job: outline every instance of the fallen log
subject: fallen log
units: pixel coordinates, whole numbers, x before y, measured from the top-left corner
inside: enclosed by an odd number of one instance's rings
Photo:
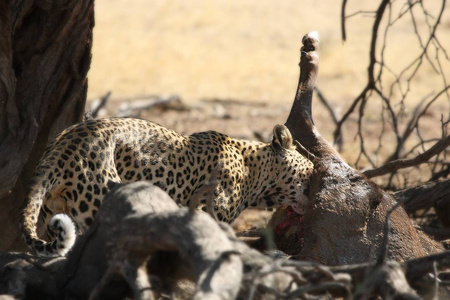
[[[115,116],[120,117],[139,117],[142,111],[152,108],[158,108],[162,110],[174,109],[175,110],[188,110],[188,107],[182,102],[181,98],[177,95],[171,95],[167,97],[162,97],[154,96],[139,98],[123,101],[119,106]]]
[[[417,293],[411,288],[411,284],[423,283],[430,270],[440,272],[449,266],[449,254],[445,253],[399,264],[390,260],[380,263],[368,263],[356,265],[331,267],[314,262],[289,260],[283,253],[271,251],[269,256],[250,248],[238,239],[228,224],[218,223],[207,213],[186,208],[179,208],[165,192],[147,182],[137,182],[125,185],[116,184],[107,195],[92,226],[78,239],[66,258],[42,258],[27,254],[7,253],[0,254],[0,295],[15,299],[123,299],[127,297],[138,299],[157,299],[163,297],[182,299],[284,299],[316,297],[326,298],[339,297],[363,297],[375,296],[417,299]],[[428,291],[435,286],[435,282],[428,280],[425,285]],[[204,192],[211,190],[207,185]],[[214,185],[213,177],[210,185]]]

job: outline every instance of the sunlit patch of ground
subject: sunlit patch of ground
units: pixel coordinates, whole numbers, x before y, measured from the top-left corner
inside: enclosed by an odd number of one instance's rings
[[[321,40],[321,60],[318,84],[336,106],[348,107],[348,101],[359,93],[366,78],[366,70],[369,57],[368,52],[373,14],[351,17],[347,22],[347,42],[342,43],[340,24],[340,1],[252,0],[245,1],[211,0],[184,1],[180,0],[97,0],[96,5],[96,25],[94,31],[93,60],[89,78],[89,98],[93,99],[110,90],[115,98],[139,94],[158,94],[177,93],[186,101],[196,101],[206,98],[229,98],[250,101],[290,102],[294,95],[297,83],[299,51],[302,36],[312,30],[318,30]],[[386,51],[386,61],[393,70],[404,67],[416,53],[418,42],[410,22],[400,22],[388,37],[390,47]],[[427,94],[433,81],[432,68],[428,68],[415,88],[418,95],[416,101],[420,101],[420,94]],[[363,10],[372,11],[376,8],[377,1],[366,0],[348,4],[347,13]],[[450,19],[447,15],[438,34],[443,45],[450,45],[450,35],[446,33],[450,27]],[[438,11],[441,1],[423,1],[432,13]],[[425,20],[417,14],[416,19],[420,31],[426,28]],[[450,67],[444,67],[450,79]],[[394,5],[400,6],[404,1],[396,1]]]

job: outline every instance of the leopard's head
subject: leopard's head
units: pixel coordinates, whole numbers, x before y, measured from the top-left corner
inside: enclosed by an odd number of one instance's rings
[[[294,211],[300,214],[304,214],[304,211],[308,202],[308,197],[307,193],[309,184],[309,178],[313,172],[314,166],[311,161],[296,150],[296,146],[289,130],[285,125],[275,125],[273,132],[273,139],[271,143],[276,156],[276,164],[275,169],[277,173],[275,192],[268,197],[273,203],[283,203],[292,207]]]

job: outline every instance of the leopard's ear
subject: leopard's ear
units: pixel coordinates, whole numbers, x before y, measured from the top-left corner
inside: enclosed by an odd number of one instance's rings
[[[273,130],[273,135],[272,146],[276,149],[284,149],[293,150],[295,149],[295,145],[294,145],[292,136],[289,130],[286,126],[282,125],[276,125]]]

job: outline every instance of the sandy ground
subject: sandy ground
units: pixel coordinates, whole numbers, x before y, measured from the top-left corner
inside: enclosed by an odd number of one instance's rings
[[[151,0],[97,0],[96,5],[96,25],[94,31],[93,62],[89,77],[90,83],[89,98],[93,99],[109,91],[113,91],[113,99],[139,94],[178,94],[186,101],[195,101],[211,98],[235,99],[249,101],[291,101],[297,84],[299,51],[302,36],[312,30],[318,30],[321,40],[321,66],[318,84],[336,103],[343,104],[359,92],[366,76],[371,23],[373,19],[371,13],[347,19],[347,42],[342,43],[340,25],[340,1],[256,0],[239,1],[219,0]],[[411,21],[397,22],[395,29],[388,37],[390,48],[386,50],[386,60],[394,70],[404,67],[417,52],[415,49],[419,42],[414,36]],[[348,2],[347,14],[361,10],[373,12],[377,1],[365,0]],[[450,45],[450,17],[446,16],[438,35],[444,45]],[[441,1],[424,1],[431,12],[437,13]],[[419,29],[426,29],[426,21],[417,14],[416,18]],[[428,66],[420,84],[429,84],[427,73],[433,71]],[[401,9],[402,1],[396,1],[393,10],[393,15]],[[443,67],[450,79],[450,65]]]

